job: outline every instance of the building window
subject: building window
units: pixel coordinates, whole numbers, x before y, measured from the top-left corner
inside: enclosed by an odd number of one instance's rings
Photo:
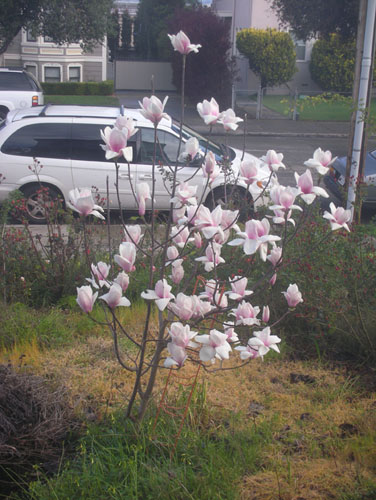
[[[51,43],[55,43],[55,39],[54,41],[53,37],[48,36],[44,36],[44,42]]]
[[[36,42],[37,40],[36,36],[33,35],[31,31],[32,30],[27,30],[26,34],[26,38],[27,42]]]
[[[36,78],[37,78],[37,69],[36,65],[32,64],[25,64],[25,70],[30,73]]]
[[[70,82],[80,82],[81,80],[81,67],[79,66],[70,66],[68,69],[68,78]]]
[[[59,67],[50,67],[46,66],[48,67],[44,67],[44,81],[47,82],[60,82],[61,80],[61,68]]]

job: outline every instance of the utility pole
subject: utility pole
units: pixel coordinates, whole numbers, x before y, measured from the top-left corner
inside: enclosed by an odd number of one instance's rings
[[[353,219],[354,213],[354,206],[356,199],[356,187],[358,178],[361,152],[364,128],[363,110],[367,102],[367,98],[369,85],[369,78],[371,78],[370,69],[372,65],[373,53],[373,40],[375,24],[376,0],[368,0],[367,4],[366,23],[364,36],[363,53],[361,67],[361,72],[357,105],[355,129],[354,133],[353,148],[350,175],[347,202],[347,209],[351,209],[351,220]]]

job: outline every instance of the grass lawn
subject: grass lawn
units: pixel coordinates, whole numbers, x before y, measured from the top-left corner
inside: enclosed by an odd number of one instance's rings
[[[44,95],[44,103],[62,104],[79,105],[86,105],[109,106],[119,106],[119,101],[117,97],[111,96],[80,95]]]
[[[351,105],[340,102],[327,102],[312,104],[301,98],[302,108],[299,119],[303,120],[326,121],[345,121],[349,120],[351,112]],[[293,103],[288,101],[288,96],[272,95],[265,95],[263,101],[263,105],[268,108],[282,115],[287,116]],[[371,115],[376,115],[376,99],[372,99],[371,108]]]
[[[264,361],[255,361],[240,370],[220,372],[209,375],[202,372],[173,460],[168,455],[174,442],[180,421],[162,413],[155,431],[151,432],[155,407],[139,429],[123,420],[121,411],[133,382],[133,375],[123,371],[115,360],[110,333],[79,312],[77,306],[63,310],[55,307],[42,312],[18,306],[1,307],[0,327],[6,336],[13,336],[20,330],[24,339],[10,348],[0,350],[0,362],[18,367],[22,358],[23,370],[40,375],[66,388],[70,405],[85,424],[85,434],[78,443],[75,457],[61,465],[59,474],[45,478],[42,470],[24,497],[33,500],[70,499],[99,500],[106,498],[177,500],[272,500],[321,499],[356,500],[376,498],[376,418],[375,413],[376,395],[363,386],[360,379],[339,366],[331,367],[318,362],[290,361],[286,355],[272,355]],[[122,319],[136,331],[140,331],[144,304],[133,310],[124,310]],[[187,396],[187,389],[174,385],[169,394],[169,403],[179,407]],[[161,370],[156,388],[155,404],[159,401],[166,373]],[[182,370],[182,376],[192,376],[196,368],[188,364]],[[30,324],[29,339],[25,338],[24,324]],[[45,339],[42,344],[38,344],[37,338]]]

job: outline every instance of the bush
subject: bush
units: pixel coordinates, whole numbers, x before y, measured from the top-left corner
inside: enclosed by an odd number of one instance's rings
[[[53,95],[112,95],[114,91],[114,82],[111,80],[100,82],[62,82],[58,83],[42,82],[41,84],[43,89],[46,94]]]
[[[293,41],[288,33],[279,31],[275,29],[244,29],[238,32],[236,42],[238,50],[249,60],[249,67],[256,75],[260,77],[262,88],[283,84],[290,81],[296,71],[295,61],[296,57]]]
[[[179,9],[169,23],[169,33],[175,34],[180,30],[184,31],[194,44],[198,43],[202,45],[197,54],[189,55],[186,60],[186,80],[185,89],[187,97],[195,102],[214,97],[222,107],[229,107],[231,103],[231,87],[233,79],[233,70],[231,60],[229,56],[231,46],[230,41],[230,28],[228,24],[211,10],[200,6],[195,9]],[[181,92],[182,59],[180,53],[174,52],[172,57],[173,83]]]

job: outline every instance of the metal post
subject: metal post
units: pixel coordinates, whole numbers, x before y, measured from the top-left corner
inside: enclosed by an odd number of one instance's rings
[[[375,24],[376,0],[368,0],[367,8],[366,25],[365,33],[364,37],[363,54],[361,70],[361,74],[357,107],[356,120],[352,158],[347,204],[347,209],[351,209],[351,222],[354,214],[354,206],[356,198],[356,185],[358,177],[362,140],[364,128],[364,120],[362,119],[363,109],[367,100],[367,94],[370,75],[370,68],[373,55],[372,51],[373,47],[373,36]]]
[[[236,100],[235,85],[232,85],[231,90],[231,107],[234,111],[235,110]]]
[[[261,109],[262,93],[262,89],[261,84],[258,89],[257,100],[256,118],[256,119],[260,119],[261,117]]]
[[[299,90],[295,89],[294,102],[293,114],[292,118],[294,122],[295,121],[297,120],[297,107],[298,91]]]

